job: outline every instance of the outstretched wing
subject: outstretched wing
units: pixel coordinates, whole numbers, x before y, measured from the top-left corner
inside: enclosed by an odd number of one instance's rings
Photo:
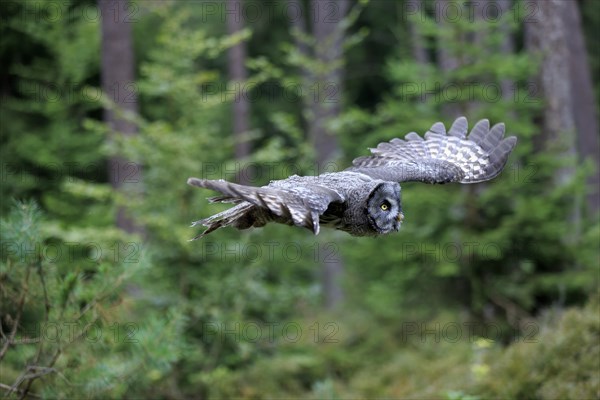
[[[447,133],[444,124],[440,122],[435,123],[426,134],[422,137],[413,132],[406,135],[404,139],[393,139],[389,142],[380,143],[377,148],[371,149],[372,155],[356,158],[349,170],[359,172],[375,178],[398,182],[411,181],[419,181],[427,183],[447,183],[451,182],[474,183],[490,180],[501,172],[517,140],[514,136],[504,139],[505,127],[503,123],[496,124],[491,129],[487,118],[476,123],[467,138],[468,124],[465,117],[457,118]]]
[[[269,211],[276,216],[282,218],[285,222],[310,229],[314,234],[318,234],[320,229],[319,216],[325,212],[331,202],[341,202],[345,200],[340,193],[329,188],[316,184],[307,184],[294,188],[270,187],[256,187],[241,185],[221,180],[206,180],[192,177],[188,179],[187,184],[217,191],[225,195],[210,199],[214,201],[237,203],[244,201],[253,205]]]

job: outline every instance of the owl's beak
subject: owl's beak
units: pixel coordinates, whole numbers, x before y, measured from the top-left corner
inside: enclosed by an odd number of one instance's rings
[[[402,222],[404,218],[404,214],[401,212],[400,212],[397,217],[397,221],[400,222]]]

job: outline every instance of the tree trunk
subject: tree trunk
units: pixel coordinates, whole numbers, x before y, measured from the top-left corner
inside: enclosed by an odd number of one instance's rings
[[[339,115],[341,108],[341,98],[343,69],[336,64],[341,63],[342,53],[343,29],[339,23],[346,14],[348,7],[348,0],[339,0],[335,2],[325,2],[317,0],[312,0],[313,24],[313,32],[316,42],[315,55],[322,69],[316,73],[314,84],[316,96],[313,97],[314,113],[310,131],[310,136],[315,146],[319,171],[323,171],[327,163],[334,157],[334,153],[338,148],[336,137],[327,131],[325,124],[331,119]],[[331,4],[335,4],[335,8],[331,8]],[[331,19],[328,13],[332,13]]]
[[[130,136],[137,134],[137,128],[134,123],[125,119],[120,113],[137,113],[137,97],[134,72],[135,67],[132,40],[131,26],[126,17],[130,11],[126,0],[99,0],[99,6],[102,17],[101,26],[102,45],[101,54],[102,61],[101,80],[102,90],[114,103],[115,107],[105,108],[104,113],[104,119],[111,131],[110,141],[118,135]],[[115,190],[124,190],[126,186],[134,184],[141,185],[141,165],[120,156],[113,156],[109,161],[109,180]],[[127,213],[125,207],[119,206],[117,213],[116,225],[128,233],[143,231]]]
[[[599,188],[600,178],[600,157],[599,128],[597,110],[595,104],[592,79],[582,26],[581,16],[577,1],[565,1],[563,14],[567,44],[571,86],[572,111],[577,132],[577,146],[581,160],[589,159],[595,167],[595,173],[588,178],[588,187],[590,191],[587,196],[587,204],[591,216],[597,214],[600,209],[600,192]]]
[[[239,95],[235,96],[232,109],[233,115],[233,131],[235,142],[235,156],[237,161],[244,162],[250,154],[250,143],[245,136],[249,129],[249,103],[247,98],[241,94],[245,92],[242,87],[245,83],[247,79],[247,71],[245,66],[246,56],[246,44],[243,40],[228,50],[228,66],[229,80],[235,85],[239,86]],[[242,8],[242,0],[228,0],[228,10],[237,10],[234,14],[227,15],[227,28],[228,34],[233,34],[242,30],[244,27]],[[251,171],[246,168],[241,168],[238,175],[238,182],[241,184],[249,184]]]
[[[340,114],[341,108],[341,100],[343,71],[340,65],[342,58],[342,48],[344,32],[340,22],[346,15],[349,5],[348,0],[339,0],[335,2],[324,2],[317,0],[312,0],[312,9],[313,33],[316,41],[315,56],[319,63],[320,67],[318,71],[312,71],[314,77],[312,84],[315,89],[311,101],[311,119],[309,123],[309,136],[313,143],[316,153],[317,170],[321,173],[332,169],[326,164],[334,159],[338,146],[336,137],[327,130],[326,123]],[[332,262],[323,262],[323,286],[325,306],[329,308],[333,308],[341,303],[343,296],[341,285],[341,278],[343,274],[343,264],[341,258],[337,258]],[[327,254],[322,243],[320,254]],[[329,17],[332,10],[334,4],[333,22]]]
[[[299,16],[295,18],[291,18],[292,27],[299,31],[302,35],[306,35],[307,31],[306,19],[302,17],[305,15],[306,11],[304,8],[301,0],[287,0],[291,10],[297,10]],[[300,53],[304,55],[309,55],[310,49],[304,41],[300,40],[296,40],[296,45]],[[308,74],[309,72],[307,68],[302,68],[304,74]]]
[[[510,26],[510,22],[511,8],[512,4],[511,0],[497,0],[497,4],[503,19],[500,28],[503,35],[503,39],[500,46],[500,50],[502,54],[510,55],[514,54],[515,50],[514,39],[512,30]],[[502,98],[506,100],[510,100],[514,97],[515,83],[513,80],[507,79],[502,79],[500,83]]]
[[[464,40],[460,37],[442,38],[438,36],[436,45],[437,55],[437,63],[444,75],[449,76],[450,72],[456,69],[460,66],[460,61],[457,56],[447,49],[445,42],[447,40]],[[441,28],[448,24],[447,18],[444,12],[447,0],[435,0],[435,17]],[[442,105],[442,113],[446,116],[457,117],[464,114],[465,110],[461,108],[459,104],[451,104],[447,103]],[[449,78],[440,83],[443,85],[451,82]],[[462,7],[462,4],[454,3],[458,7]]]
[[[411,48],[413,57],[417,63],[422,64],[429,64],[429,57],[427,53],[427,49],[425,46],[425,39],[422,33],[419,23],[410,19],[407,23],[410,37],[411,37]],[[422,10],[425,6],[425,2],[422,0],[417,0],[410,3],[418,10]]]
[[[564,20],[570,1],[556,0],[537,0],[535,4],[538,11],[535,22],[526,24],[526,44],[532,54],[539,53],[542,57],[538,78],[540,91],[544,99],[544,107],[541,134],[537,144],[539,151],[548,150],[557,151],[561,157],[575,159],[577,153],[576,148],[575,120],[573,116],[573,90],[571,82],[569,41],[567,37],[569,32]],[[562,185],[570,181],[574,177],[575,171],[573,166],[559,168],[555,175],[555,185]],[[580,218],[579,199],[575,199],[570,218],[575,227],[569,240],[574,239],[578,235]]]

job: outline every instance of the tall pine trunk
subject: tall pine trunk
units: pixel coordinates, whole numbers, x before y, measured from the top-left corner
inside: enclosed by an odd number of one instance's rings
[[[418,21],[411,20],[407,21],[408,29],[411,40],[411,49],[413,57],[417,63],[425,65],[429,62],[429,57],[427,51],[425,38],[423,34],[420,26]],[[412,2],[409,5],[417,10],[423,10],[426,4],[423,0],[416,0]]]
[[[229,79],[232,84],[236,85],[237,93],[234,99],[232,110],[233,126],[233,132],[235,140],[235,156],[237,161],[244,162],[250,154],[250,142],[246,139],[246,134],[249,129],[249,102],[242,87],[245,83],[247,79],[247,72],[245,64],[247,52],[245,41],[241,41],[228,50],[228,67]],[[244,23],[242,9],[242,0],[228,0],[228,9],[236,12],[227,16],[227,28],[228,34],[233,34],[240,31],[244,28]],[[250,171],[243,167],[239,172],[237,181],[241,184],[250,184]]]
[[[541,130],[542,134],[538,137],[537,146],[540,151],[549,150],[556,152],[562,158],[569,158],[574,160],[577,154],[576,141],[576,128],[574,115],[573,90],[571,75],[569,42],[568,35],[570,30],[566,25],[564,16],[568,11],[570,1],[556,0],[537,0],[535,4],[537,10],[536,21],[526,23],[526,44],[531,54],[539,54],[542,58],[538,73],[537,80],[544,102]],[[580,214],[579,199],[574,199],[570,215],[570,219],[574,226],[573,232],[567,233],[568,240],[574,240],[579,231]],[[560,167],[555,174],[554,184],[559,185],[566,184],[574,178],[575,170],[573,166]]]
[[[510,26],[511,7],[514,7],[511,0],[497,0],[497,4],[500,14],[503,18],[500,29],[501,29],[503,38],[500,47],[501,54],[512,55],[515,51],[514,36]],[[515,82],[510,79],[501,79],[500,86],[503,100],[509,100],[514,97],[513,92],[515,89]]]
[[[115,107],[105,108],[104,113],[104,120],[108,125],[111,131],[108,140],[114,140],[119,135],[131,136],[137,134],[137,128],[134,123],[125,119],[121,113],[137,113],[138,109],[135,85],[135,65],[132,41],[132,30],[131,23],[126,19],[130,12],[127,0],[99,0],[99,6],[102,17],[101,26],[101,37],[102,41],[101,54],[101,83],[103,92],[113,101]],[[112,156],[109,161],[109,177],[112,187],[116,190],[124,190],[126,185],[142,185],[141,165],[121,156]],[[116,226],[128,232],[142,232],[141,228],[127,212],[125,207],[119,206],[117,213]]]
[[[590,160],[595,167],[595,171],[588,179],[588,186],[587,205],[591,216],[596,215],[600,209],[600,155],[599,128],[597,110],[593,90],[593,84],[582,26],[579,3],[575,1],[565,1],[563,14],[567,45],[569,52],[569,76],[571,83],[571,96],[573,117],[577,132],[577,148],[580,158],[584,160]]]
[[[309,134],[315,147],[318,169],[322,171],[328,162],[332,161],[338,148],[337,138],[326,127],[327,122],[339,115],[341,108],[341,99],[343,75],[343,69],[339,64],[342,60],[342,47],[344,35],[344,31],[340,23],[346,15],[349,5],[348,0],[339,0],[334,3],[312,0],[313,22],[313,31],[316,42],[315,55],[323,69],[317,73],[315,81],[319,95],[313,102],[313,119],[310,125]],[[344,269],[342,259],[338,256],[334,260],[327,262],[323,259],[323,285],[325,306],[330,309],[335,307],[343,301],[343,293],[341,283]],[[329,4],[335,4],[335,24],[326,18]]]

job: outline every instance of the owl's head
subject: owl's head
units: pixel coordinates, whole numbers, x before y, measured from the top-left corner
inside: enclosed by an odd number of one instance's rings
[[[384,182],[377,185],[370,193],[367,202],[367,207],[366,211],[370,225],[379,234],[385,234],[399,230],[403,217],[399,184],[394,182]]]

